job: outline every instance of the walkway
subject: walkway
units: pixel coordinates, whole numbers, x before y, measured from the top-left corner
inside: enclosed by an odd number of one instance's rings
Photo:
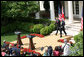
[[[54,51],[55,46],[59,46],[63,44],[63,43],[57,41],[61,38],[60,37],[59,33],[58,35],[48,35],[42,38],[38,37],[34,37],[33,40],[34,45],[36,49],[35,50],[36,52],[40,52],[42,54],[46,51],[41,51],[41,47],[52,46],[52,47]],[[27,48],[29,48],[29,39],[28,38],[24,38],[23,40],[22,38],[22,43],[23,43],[22,47]],[[71,36],[67,36],[63,35],[64,36],[60,39],[64,39],[64,38],[69,39],[71,38]],[[13,43],[17,43],[17,41],[12,41],[14,42],[10,42]]]

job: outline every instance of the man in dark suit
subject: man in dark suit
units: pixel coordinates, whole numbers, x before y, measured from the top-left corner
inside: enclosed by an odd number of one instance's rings
[[[62,30],[65,34],[66,36],[67,34],[65,31],[65,26],[64,28],[65,24],[65,21],[61,20],[60,21],[57,17],[56,21],[55,26],[56,24],[56,31],[57,29],[56,36],[58,32],[59,29],[60,33],[60,37],[62,37]]]
[[[62,18],[62,21],[60,23],[60,28],[61,26],[60,31],[60,37],[62,37],[62,30],[65,34],[66,37],[67,35],[67,34],[65,30],[65,22]]]
[[[60,30],[60,20],[56,18],[55,20],[56,20],[55,24],[57,32],[56,33],[57,36],[58,30]]]

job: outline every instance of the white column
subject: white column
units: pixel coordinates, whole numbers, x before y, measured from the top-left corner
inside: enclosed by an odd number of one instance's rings
[[[46,10],[44,8],[44,7],[43,3],[44,5],[44,1],[40,1],[40,11]]]
[[[50,15],[51,19],[49,20],[55,21],[55,17],[54,6],[54,2],[52,1],[50,1]]]
[[[79,18],[81,18],[82,14],[82,13],[83,1],[79,1]]]
[[[35,15],[36,18],[34,19],[40,19],[40,15],[38,11]]]
[[[72,1],[68,1],[68,10],[69,20],[69,24],[73,23],[73,10],[72,5]]]
[[[68,1],[64,1],[65,5],[65,17],[68,17]]]

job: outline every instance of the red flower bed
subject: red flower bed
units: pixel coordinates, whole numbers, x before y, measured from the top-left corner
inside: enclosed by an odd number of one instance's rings
[[[32,34],[29,35],[33,36],[37,36],[42,38],[43,36],[44,38],[44,35],[38,34],[34,34],[36,33]]]
[[[10,44],[10,42],[5,42],[6,44]]]
[[[24,52],[28,51],[28,49],[26,48],[24,48]]]
[[[64,43],[64,39],[59,39],[58,42],[60,42]]]
[[[31,36],[35,36],[35,34],[30,34]]]
[[[22,36],[21,39],[23,39],[27,37],[28,36]]]
[[[14,46],[14,44],[9,42],[6,42],[6,44],[12,44],[10,45]]]
[[[59,39],[58,42],[60,42],[64,43],[64,39]],[[68,43],[73,44],[72,42],[68,42]]]
[[[37,36],[42,38],[43,36],[44,38],[44,35],[38,34],[34,34],[36,33],[32,34],[29,35],[33,36]],[[23,39],[27,37],[28,36],[22,36],[21,39]]]
[[[36,53],[36,51],[34,50],[31,52]]]

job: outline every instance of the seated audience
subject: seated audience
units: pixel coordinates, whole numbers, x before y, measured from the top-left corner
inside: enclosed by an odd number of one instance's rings
[[[24,56],[24,49],[25,48],[21,47],[20,54],[22,56]]]
[[[9,50],[6,50],[6,52],[5,56],[10,56]]]
[[[20,56],[20,45],[19,45],[16,51],[16,55],[19,56]]]
[[[5,48],[6,48],[7,45],[5,40],[4,39],[2,47]]]
[[[28,52],[26,52],[26,56],[30,56],[30,53]]]
[[[44,56],[48,56],[48,48],[46,46],[43,51],[45,51],[43,55]]]
[[[11,55],[9,56],[16,56],[16,54],[14,50],[13,50]]]
[[[1,53],[2,56],[5,56],[6,52],[5,54],[5,48],[2,48]]]
[[[37,53],[32,51],[33,52],[28,52],[24,50],[24,48],[19,45],[18,46],[17,48],[17,44],[14,44],[14,46],[11,45],[13,44],[7,45],[5,40],[3,41],[4,43],[1,47],[1,56],[39,56],[38,51]],[[62,56],[60,55],[64,56],[68,56],[71,52],[69,48],[71,47],[71,44],[69,43],[67,43],[67,39],[64,39],[64,44],[60,47],[61,46],[56,46],[54,50],[53,51],[52,46],[46,47],[45,48],[43,47],[42,46],[41,51],[43,51],[44,52],[42,56]],[[73,40],[73,39],[72,38],[72,40]],[[71,41],[70,40],[70,42],[71,42]],[[62,55],[62,53],[63,53],[63,54]],[[40,56],[41,56],[41,55],[40,54]]]
[[[12,50],[16,52],[15,53],[17,56],[17,46],[16,48],[17,43],[16,45],[15,43],[12,49]]]
[[[56,46],[54,51],[53,52],[53,56],[60,56],[60,53],[57,46]]]
[[[48,56],[53,56],[53,50],[51,46],[49,46],[48,49]]]
[[[10,54],[12,54],[12,47],[13,47],[10,43],[9,45],[9,49],[8,49]]]

